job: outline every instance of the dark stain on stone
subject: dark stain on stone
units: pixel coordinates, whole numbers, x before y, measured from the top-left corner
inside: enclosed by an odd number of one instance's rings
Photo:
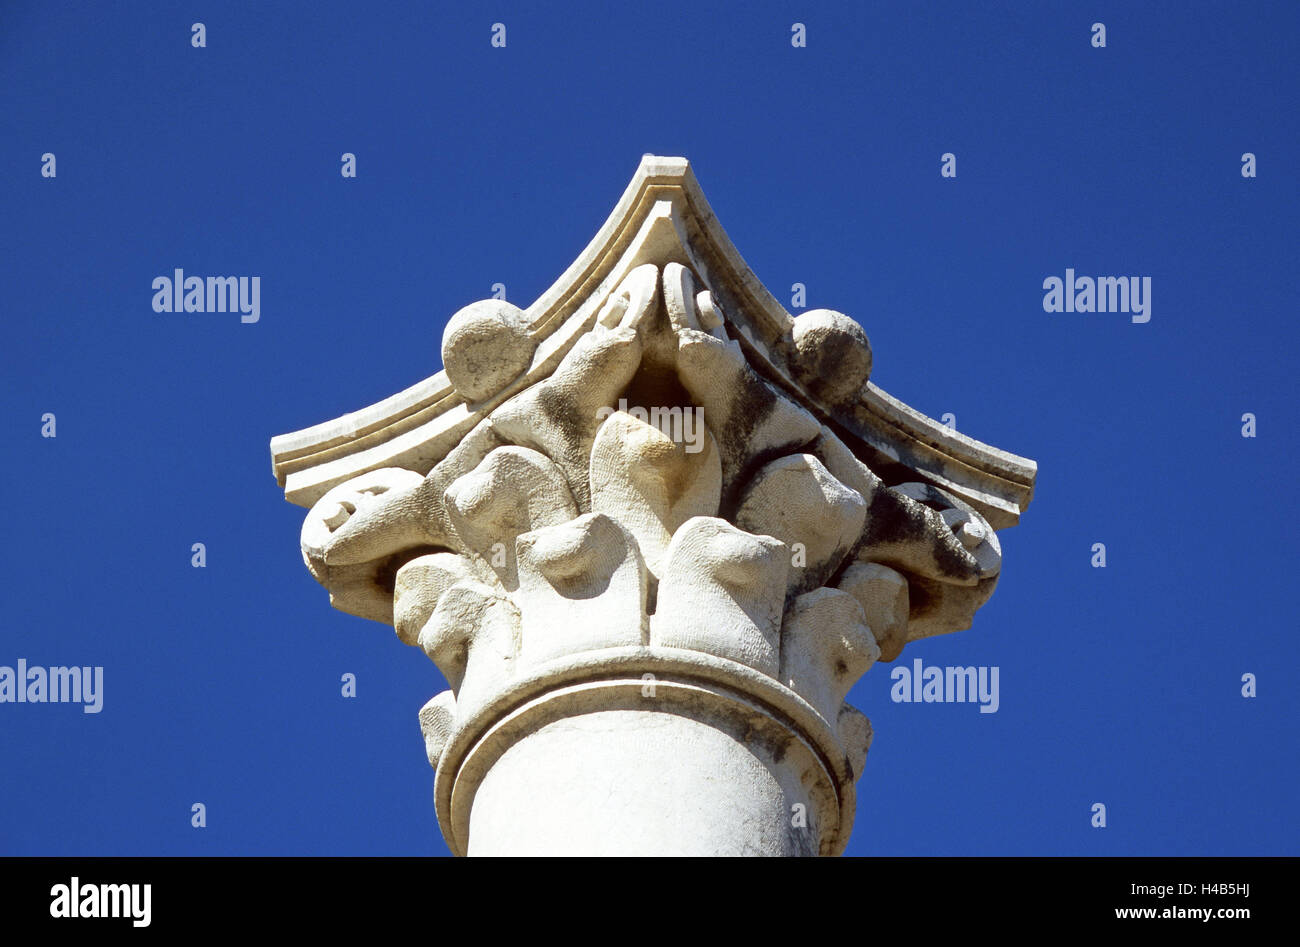
[[[797,352],[794,366],[802,382],[816,395],[823,396],[827,387],[834,387],[827,382],[841,372],[849,351],[849,344],[827,344],[809,347]]]
[[[929,508],[889,490],[881,490],[876,493],[869,508],[862,544],[866,549],[878,544],[912,544],[925,547],[930,551],[941,574],[960,580],[968,579],[972,573],[970,564],[948,539],[952,534],[947,525],[928,513]]]
[[[929,614],[938,608],[943,592],[942,584],[919,577],[908,576],[909,590],[909,621],[921,618]]]
[[[655,407],[669,409],[681,407],[684,411],[693,410],[695,406],[689,394],[674,372],[663,370],[649,364],[643,359],[642,366],[625,389],[620,393],[619,398],[625,399],[629,407],[639,406],[648,409]],[[617,408],[618,402],[617,397],[611,407]]]
[[[562,391],[547,385],[538,392],[537,403],[540,410],[552,423],[564,430],[573,431],[586,430],[595,419],[582,417],[576,402]]]
[[[747,484],[757,469],[775,457],[761,452],[742,467],[736,469],[736,461],[745,457],[752,441],[752,434],[775,409],[776,396],[760,382],[747,376],[727,407],[727,426],[721,430],[710,428],[720,447],[725,465],[734,469],[724,471],[724,490],[721,503],[722,515],[731,520],[740,490]],[[705,421],[708,426],[710,420],[707,415]]]
[[[860,461],[870,468],[875,475],[888,485],[895,485],[922,479],[919,470],[893,460],[869,444],[834,418],[830,418],[822,421]]]
[[[435,546],[421,546],[405,550],[389,557],[378,565],[375,575],[375,584],[391,596],[395,591],[395,577],[401,567],[419,557],[436,553],[455,552],[445,547]]]

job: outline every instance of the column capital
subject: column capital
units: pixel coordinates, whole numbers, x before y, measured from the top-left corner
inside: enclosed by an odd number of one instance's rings
[[[792,316],[763,288],[723,233],[684,159],[647,156],[610,218],[577,261],[526,311],[496,299],[472,303],[452,316],[442,337],[443,372],[374,406],[272,441],[273,467],[291,502],[310,507],[300,536],[304,560],[337,609],[392,625],[403,642],[423,648],[451,685],[420,712],[442,829],[453,852],[547,850],[576,837],[577,851],[666,850],[838,854],[847,842],[871,727],[844,697],[876,660],[894,660],[912,640],[966,628],[992,592],[1002,568],[998,529],[1014,524],[1032,496],[1035,464],[958,434],[896,401],[871,383],[872,353],[865,331],[851,317],[825,308]],[[583,804],[585,789],[538,774],[540,755],[582,771],[585,787],[631,765],[623,751],[632,746],[666,772],[637,798],[653,798],[661,784],[712,799],[708,756],[673,755],[651,732],[657,729],[717,757],[739,794],[721,810],[756,809],[733,826],[715,812],[673,823],[576,833],[554,813]],[[497,826],[525,786],[555,803],[536,826]]]

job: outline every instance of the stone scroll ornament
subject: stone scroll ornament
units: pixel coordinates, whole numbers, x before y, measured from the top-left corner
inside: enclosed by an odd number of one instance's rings
[[[379,466],[331,486],[312,505],[300,535],[304,561],[338,609],[393,626],[402,642],[423,649],[450,685],[418,712],[443,832],[453,853],[695,853],[836,854],[847,842],[873,728],[844,698],[876,661],[891,661],[917,639],[967,628],[998,580],[1002,559],[998,536],[977,505],[891,461],[888,482],[863,457],[876,457],[842,423],[867,390],[873,355],[863,328],[846,315],[821,308],[790,318],[781,337],[761,339],[730,289],[714,295],[708,262],[693,247],[685,208],[659,208],[677,240],[644,239],[572,309],[582,321],[561,346],[503,299],[473,303],[451,317],[441,342],[445,376],[466,418],[463,435],[430,467]],[[646,787],[608,815],[575,782],[606,780],[603,801]],[[693,769],[683,760],[698,745],[716,756]]]

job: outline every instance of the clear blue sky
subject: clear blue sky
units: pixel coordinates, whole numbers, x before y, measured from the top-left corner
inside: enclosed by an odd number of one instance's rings
[[[11,0],[0,6],[0,259],[4,295],[0,377],[5,512],[0,663],[104,665],[104,710],[0,703],[0,854],[443,854],[415,712],[444,685],[435,667],[382,626],[333,611],[298,557],[302,509],[286,504],[270,472],[268,438],[356,410],[436,372],[446,317],[499,282],[525,307],[563,271],[603,222],[644,153],[686,156],[736,247],[779,299],[805,282],[809,305],[851,313],[872,338],[878,384],[926,414],[955,413],[959,430],[1040,463],[1038,492],[1021,525],[1003,533],[1004,582],[970,631],[913,645],[901,660],[1000,667],[1001,706],[891,704],[887,664],[869,672],[850,697],[875,723],[851,854],[1297,854],[1297,478],[1297,3],[661,3],[657,4],[59,3]],[[1150,275],[1153,317],[1043,312],[1043,280],[1069,266],[1082,275]],[[179,267],[191,274],[261,276],[261,317],[153,312],[151,281]],[[358,178],[340,177],[340,153],[357,154]],[[939,176],[941,153],[957,155],[957,178]],[[1242,152],[1257,154],[1258,178],[1241,177]],[[207,544],[207,568],[190,568],[193,542]],[[206,23],[207,48],[190,47],[192,22]],[[1258,674],[1258,698],[1240,696],[1244,672]],[[358,675],[358,698],[339,695],[344,672]],[[190,827],[193,802],[207,805],[208,828]],[[807,24],[808,48],[790,46],[794,21]],[[1090,567],[1093,543],[1107,544],[1107,568]],[[1094,21],[1107,24],[1107,48],[1089,44]],[[1094,802],[1108,806],[1106,829],[1089,825]],[[57,415],[57,438],[40,437],[43,413]],[[488,44],[496,21],[507,24],[506,49]],[[1258,416],[1258,437],[1241,437],[1243,413]],[[57,178],[39,174],[45,152],[56,154]]]

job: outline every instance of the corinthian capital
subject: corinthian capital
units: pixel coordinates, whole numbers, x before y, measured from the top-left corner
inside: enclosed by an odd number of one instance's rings
[[[720,228],[684,160],[647,157],[610,218],[580,258],[526,311],[498,299],[471,304],[451,317],[442,339],[443,372],[371,408],[271,442],[275,471],[291,501],[309,507],[301,538],[303,557],[337,609],[394,626],[401,641],[424,649],[451,686],[419,711],[442,831],[453,853],[571,853],[834,854],[844,850],[872,727],[845,699],[857,678],[920,638],[967,628],[1000,577],[1002,550],[995,530],[1013,525],[1031,498],[1035,465],[949,430],[889,397],[868,380],[873,360],[866,333],[850,316],[825,309],[790,316],[757,281]]]

